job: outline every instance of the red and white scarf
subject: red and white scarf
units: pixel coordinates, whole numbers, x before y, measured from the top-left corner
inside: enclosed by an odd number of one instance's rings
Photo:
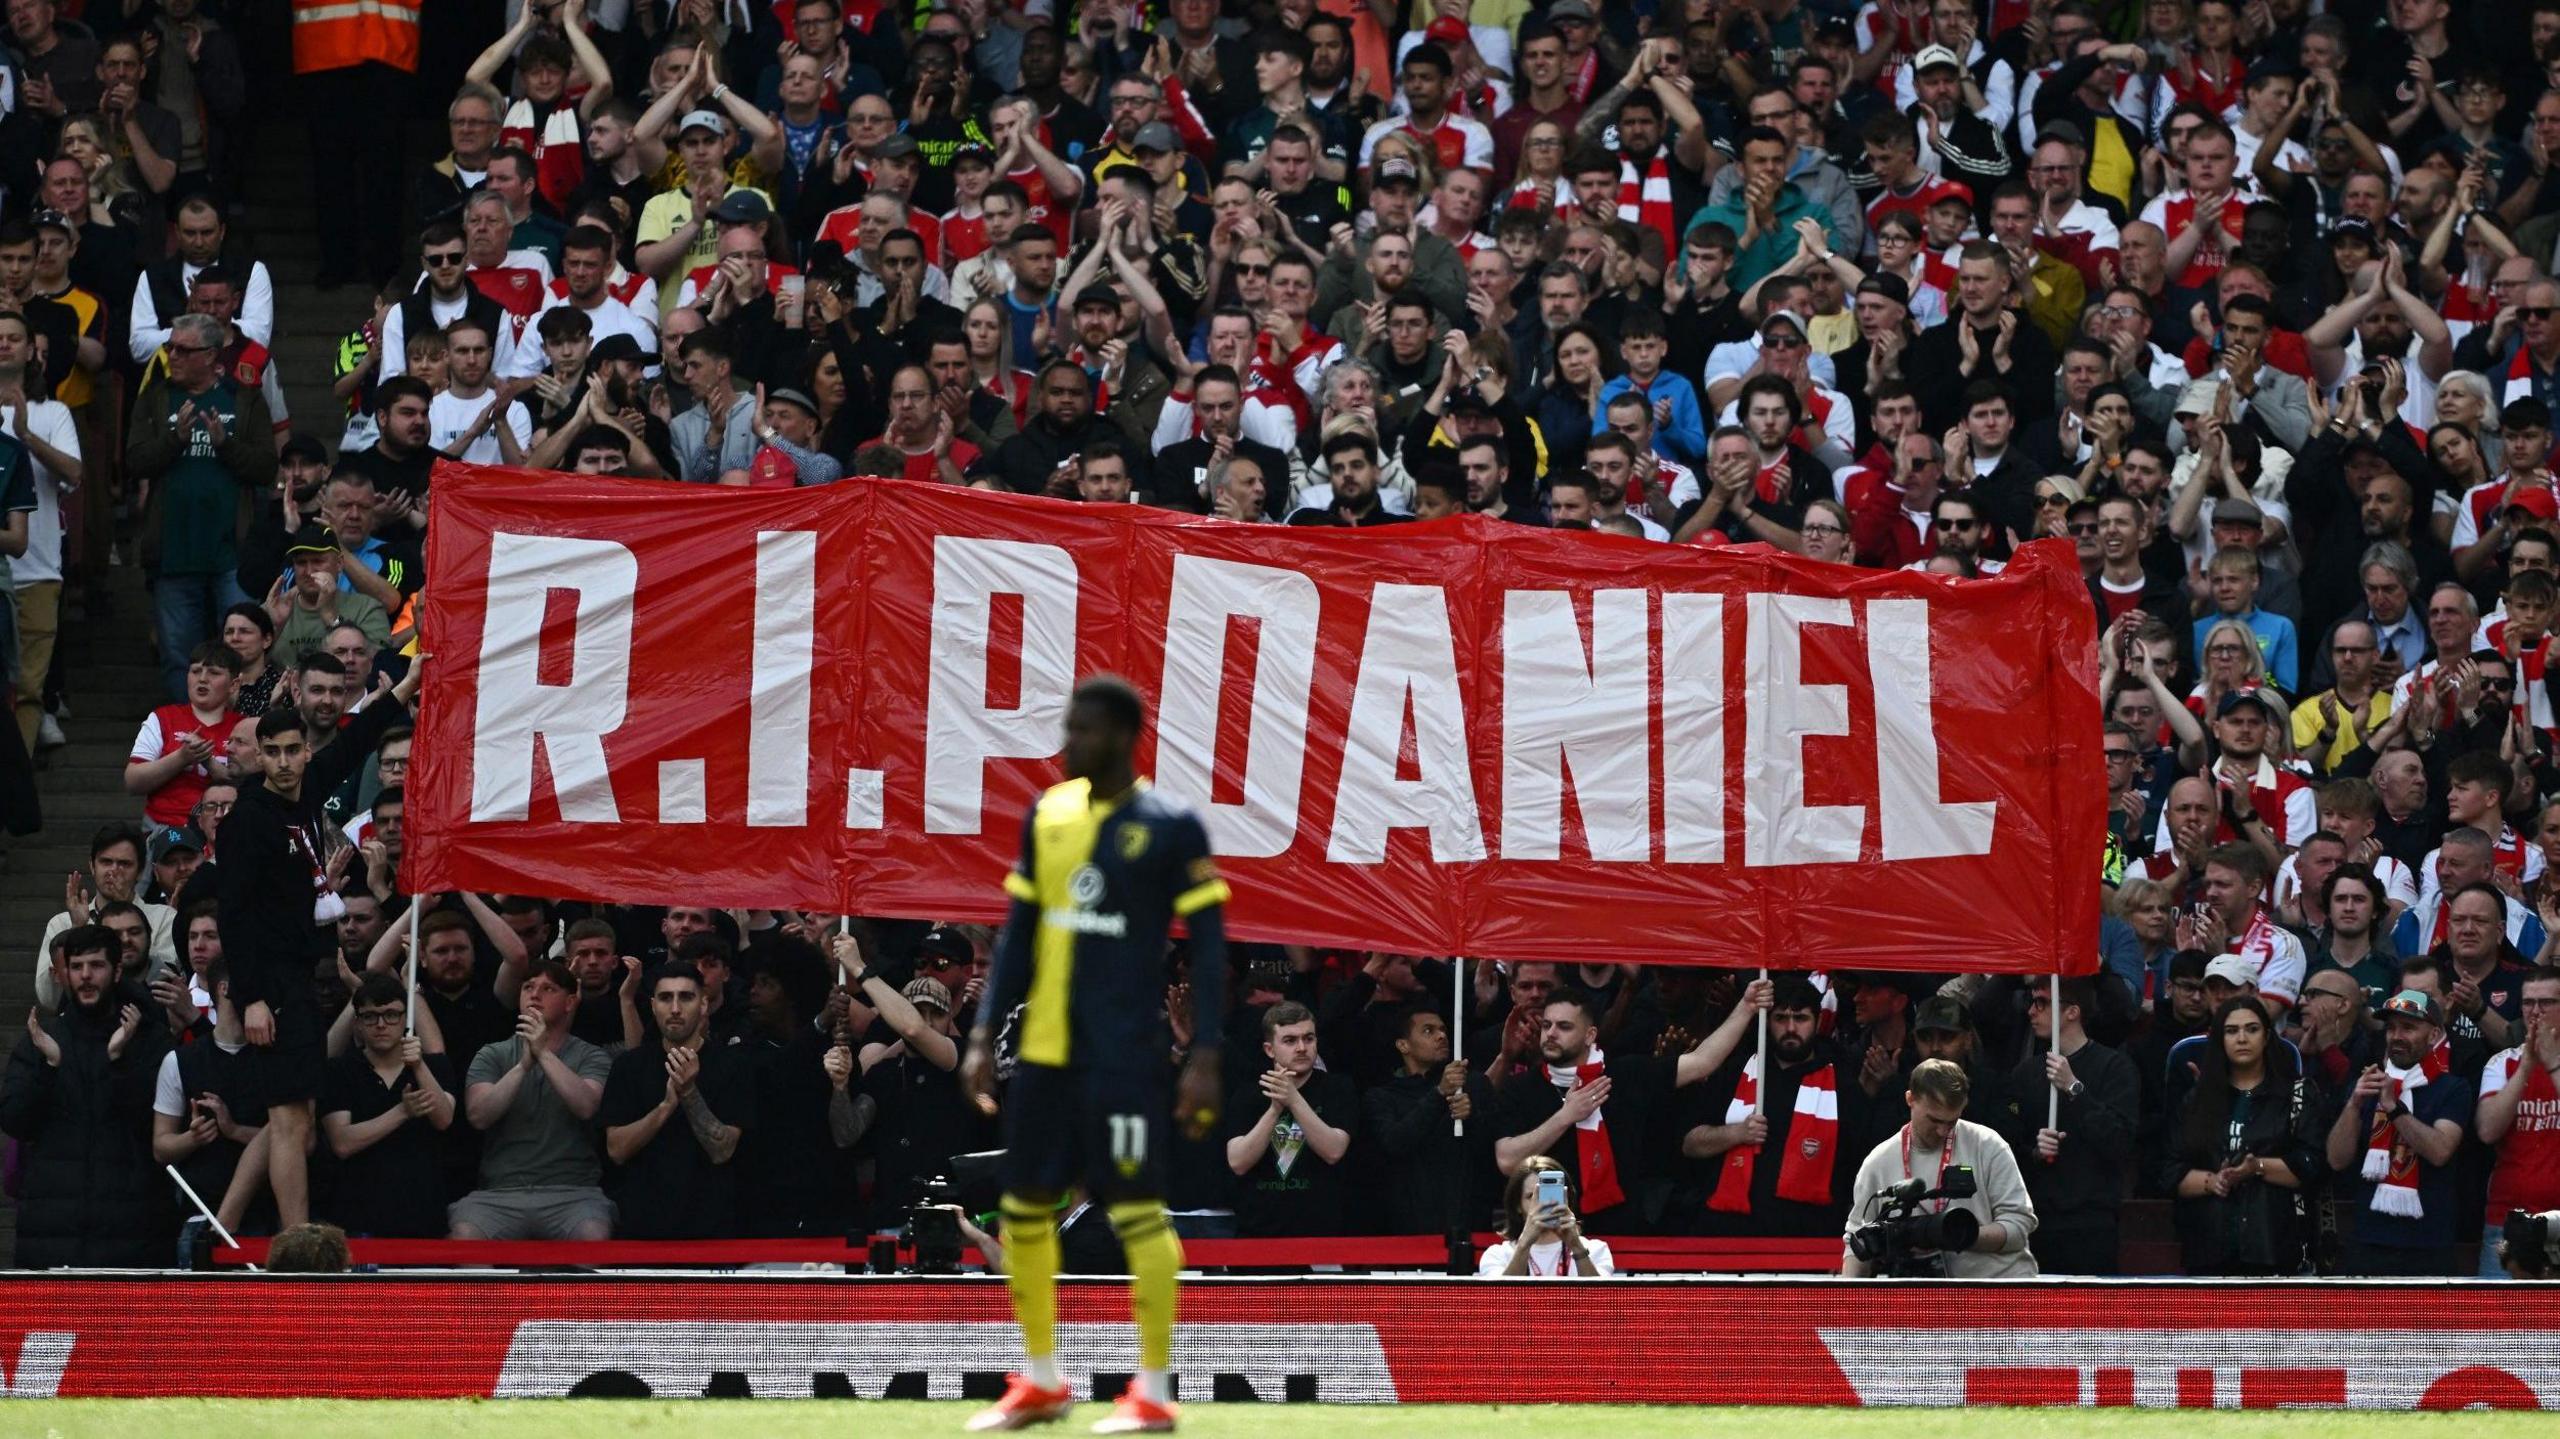
[[[2419,1160],[2415,1150],[2399,1137],[2385,1112],[2395,1107],[2406,1107],[2415,1092],[2446,1073],[2449,1066],[2449,1043],[2441,1040],[2418,1064],[2405,1069],[2385,1063],[2386,1083],[2375,1113],[2361,1172],[2374,1186],[2369,1206],[2376,1212],[2411,1219],[2424,1217],[2419,1188]]]
[[[1626,1198],[1619,1177],[1603,1108],[1595,1108],[1576,1124],[1577,1179],[1584,1214],[1596,1213],[1624,1203]],[[1605,1077],[1605,1055],[1596,1044],[1578,1067],[1569,1070],[1547,1065],[1548,1080],[1562,1090],[1592,1085]]]
[[[1795,1095],[1775,1194],[1780,1200],[1826,1206],[1832,1199],[1834,1157],[1838,1140],[1838,1108],[1835,1066],[1826,1063],[1801,1078]],[[1749,1213],[1758,1146],[1744,1145],[1727,1151],[1718,1183],[1707,1205],[1711,1211]],[[1747,1123],[1758,1101],[1762,1070],[1760,1057],[1756,1054],[1748,1061],[1727,1112],[1727,1125]]]
[[[1654,155],[1641,177],[1631,161],[1622,158],[1617,214],[1619,220],[1654,230],[1663,237],[1667,254],[1677,257],[1679,240],[1673,213],[1673,198],[1666,151]]]

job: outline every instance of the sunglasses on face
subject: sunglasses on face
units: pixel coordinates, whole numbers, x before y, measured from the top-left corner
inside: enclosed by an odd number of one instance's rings
[[[1933,522],[1934,528],[1940,532],[1969,531],[1977,528],[1979,521],[1972,519],[1959,519],[1939,518]]]
[[[2477,680],[2482,689],[2504,692],[2512,692],[2515,682],[2510,678],[2501,678],[2483,675]]]
[[[1273,267],[1269,264],[1261,264],[1243,263],[1235,267],[1239,274],[1251,276],[1265,276],[1271,273]]]
[[[2518,306],[2518,313],[2522,319],[2537,321],[2548,320],[2554,313],[2554,306]]]
[[[2096,537],[2099,526],[2094,522],[2083,522],[2069,525],[2068,532],[2075,537]]]

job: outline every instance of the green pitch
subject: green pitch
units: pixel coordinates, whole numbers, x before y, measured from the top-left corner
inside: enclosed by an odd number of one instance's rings
[[[1538,1436],[1606,1433],[1612,1439],[1759,1439],[1791,1434],[1857,1439],[1977,1439],[1987,1434],[2083,1439],[2332,1439],[2345,1427],[2361,1439],[2500,1439],[2553,1433],[2550,1415],[2506,1413],[2343,1415],[2313,1412],[1965,1410],[1883,1411],[1641,1407],[1423,1406],[1412,1407],[1201,1405],[1186,1412],[1181,1433],[1208,1436],[1265,1436],[1310,1423],[1329,1436]],[[766,1439],[900,1439],[956,1436],[974,1406],[960,1403],[861,1401],[262,1401],[174,1399],[0,1401],[0,1434],[46,1439],[162,1439],[171,1434],[216,1434],[228,1439],[317,1439],[322,1436],[376,1434],[425,1439],[466,1436],[535,1439],[671,1439],[730,1434]],[[1107,1406],[1083,1405],[1070,1421],[1037,1432],[1057,1436],[1080,1434]]]

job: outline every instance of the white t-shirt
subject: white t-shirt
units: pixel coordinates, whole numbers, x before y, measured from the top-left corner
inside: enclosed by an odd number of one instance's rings
[[[77,484],[80,474],[57,475],[30,451],[29,456],[37,507],[30,516],[26,552],[10,560],[10,578],[16,587],[62,579],[61,556],[64,527],[60,503],[64,485]],[[56,400],[31,401],[27,408],[27,427],[40,439],[77,461],[83,457],[77,430],[68,407]],[[13,437],[23,440],[14,408],[0,408],[0,428]]]
[[[1572,1266],[1560,1240],[1549,1239],[1530,1248],[1527,1275],[1535,1277],[1580,1277],[1576,1268]],[[1490,1245],[1481,1257],[1477,1273],[1481,1277],[1501,1276],[1505,1274],[1516,1251],[1516,1244],[1507,1240]],[[1614,1275],[1614,1261],[1609,1247],[1604,1240],[1586,1237],[1584,1243],[1598,1277]]]
[[[157,1072],[154,1089],[153,1110],[156,1114],[182,1119],[192,1118],[179,1074],[177,1050],[173,1049],[164,1055]],[[226,1054],[239,1054],[245,1045],[223,1043],[217,1039],[214,1043]]]
[[[474,424],[495,398],[494,390],[470,399],[459,398],[444,390],[435,395],[430,404],[430,448],[451,454],[455,441]],[[504,463],[494,425],[456,457],[467,462],[493,465]],[[529,448],[532,442],[530,417],[521,402],[509,401],[504,421],[512,430],[520,447]]]

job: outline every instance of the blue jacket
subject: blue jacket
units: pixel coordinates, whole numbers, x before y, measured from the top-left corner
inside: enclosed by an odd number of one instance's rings
[[[1696,469],[1704,464],[1707,440],[1702,410],[1694,385],[1682,376],[1665,371],[1658,373],[1648,387],[1639,392],[1649,401],[1670,401],[1670,420],[1655,426],[1653,448],[1669,458]],[[1618,396],[1637,388],[1630,377],[1622,376],[1609,380],[1600,391],[1601,412],[1593,417],[1591,432],[1595,436],[1606,430],[1606,406]]]

